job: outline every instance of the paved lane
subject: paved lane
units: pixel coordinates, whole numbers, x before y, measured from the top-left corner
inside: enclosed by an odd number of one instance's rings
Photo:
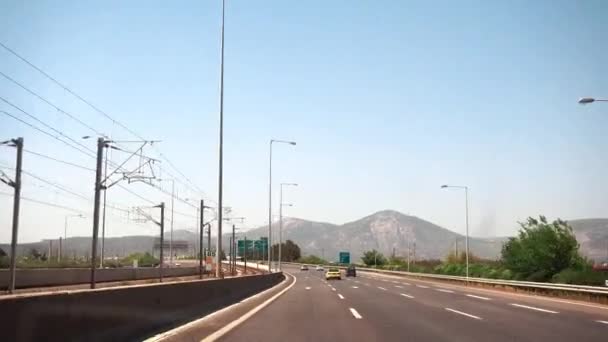
[[[352,308],[337,295],[336,291],[316,277],[310,274],[316,271],[301,272],[293,267],[288,271],[296,277],[296,284],[287,292],[270,305],[223,337],[221,341],[350,341],[380,341],[375,334],[375,330],[368,321],[357,317],[358,313],[357,309]]]
[[[297,277],[297,284],[276,301],[228,334],[223,340],[282,341],[537,341],[541,340],[562,341],[606,341],[608,334],[608,306],[580,306],[550,301],[546,299],[475,288],[470,288],[397,277],[390,277],[360,272],[358,278],[348,278],[338,281],[325,281],[324,273],[312,270],[302,272],[294,266],[288,266],[284,269]]]

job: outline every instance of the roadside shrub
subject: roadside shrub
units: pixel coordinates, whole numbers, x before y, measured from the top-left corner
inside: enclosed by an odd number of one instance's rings
[[[553,283],[572,284],[584,285],[601,286],[605,285],[605,281],[608,277],[608,274],[601,272],[597,272],[590,269],[576,270],[578,269],[568,268],[554,275],[551,280]]]
[[[551,272],[547,270],[540,270],[535,272],[527,276],[526,281],[535,282],[545,282],[551,279]]]
[[[501,273],[500,271],[499,277],[500,279],[509,280],[513,279],[513,273],[512,271],[508,269],[504,269]]]

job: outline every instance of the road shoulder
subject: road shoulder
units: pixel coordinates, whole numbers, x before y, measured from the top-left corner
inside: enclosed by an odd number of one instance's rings
[[[174,341],[196,341],[207,340],[212,341],[219,337],[230,329],[245,321],[251,315],[262,308],[290,288],[295,282],[295,278],[290,275],[286,275],[284,280],[280,283],[268,289],[227,307],[173,329],[154,336],[144,340],[147,342],[154,342],[161,341],[165,342]]]

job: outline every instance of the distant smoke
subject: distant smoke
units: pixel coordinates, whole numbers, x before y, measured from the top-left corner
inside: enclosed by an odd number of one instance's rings
[[[473,230],[470,235],[481,237],[491,237],[496,236],[496,214],[494,210],[490,210],[484,211],[482,218],[477,226]]]

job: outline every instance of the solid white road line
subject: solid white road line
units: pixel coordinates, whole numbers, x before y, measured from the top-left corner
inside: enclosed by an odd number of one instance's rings
[[[332,291],[336,291],[336,290],[333,286],[332,289],[331,287]]]
[[[403,285],[409,286],[412,284],[405,282],[400,283]]]
[[[430,287],[423,285],[418,285],[417,283],[416,287],[427,289]]]
[[[385,291],[388,289],[381,287],[377,287],[377,288]]]
[[[349,308],[350,311],[353,316],[357,319],[362,319],[362,316],[353,308]]]
[[[436,291],[448,293],[453,293],[455,292],[450,290],[444,289],[435,289]]]
[[[470,294],[466,294],[466,296],[479,299],[488,301],[491,300],[490,298],[479,296],[474,295]]]
[[[608,326],[608,321],[598,320],[596,320],[596,322],[604,324],[607,324]]]
[[[344,297],[340,294],[338,294],[338,296],[340,299],[344,299]]]
[[[394,287],[399,288],[403,288],[403,286],[398,285],[394,285]]]
[[[412,299],[415,297],[404,293],[400,293],[400,295],[408,298]]]
[[[482,318],[477,316],[473,315],[463,312],[449,308],[445,308],[445,310],[458,314],[471,318],[479,320],[482,320]]]
[[[312,288],[310,287],[305,287],[306,290],[310,290]]]
[[[514,306],[528,309],[543,312],[555,314],[560,313],[555,311],[540,308],[524,305],[513,303],[509,304],[513,306]]]
[[[358,286],[352,286],[353,289],[358,289]]]

